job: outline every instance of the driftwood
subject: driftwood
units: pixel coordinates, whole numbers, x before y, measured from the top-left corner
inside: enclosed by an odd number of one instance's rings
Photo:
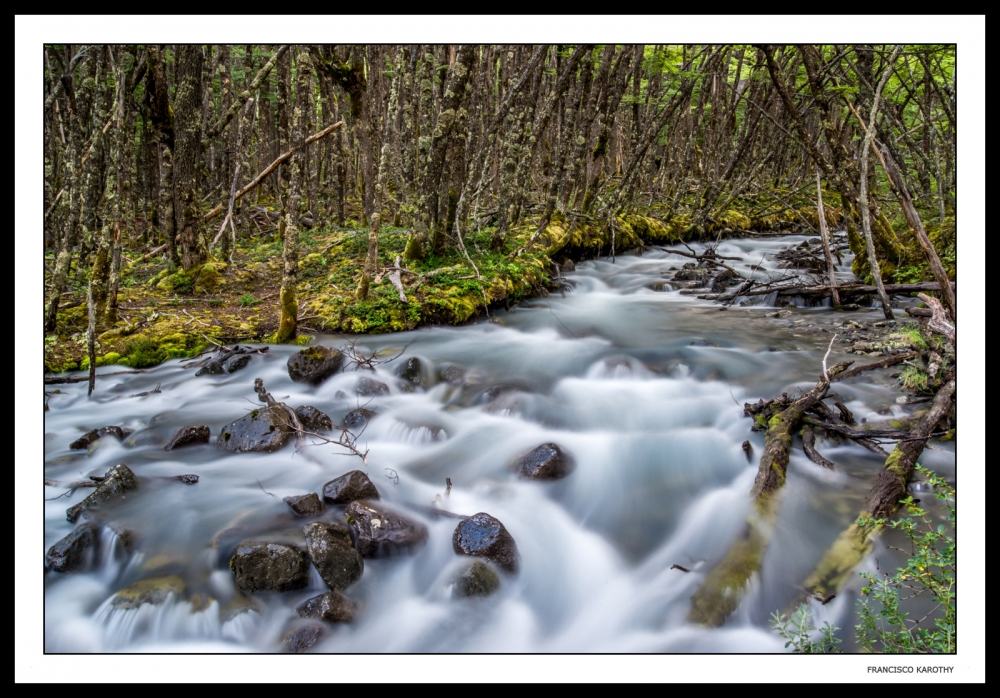
[[[44,377],[44,384],[48,385],[67,384],[86,382],[89,380],[89,376],[80,376],[76,377]],[[138,369],[136,370],[119,371],[113,372],[96,374],[95,378],[102,378],[117,375],[146,373],[145,369]]]
[[[765,295],[777,291],[779,296],[793,296],[797,295],[825,297],[832,295],[832,287],[825,285],[820,286],[789,286],[774,288],[756,289],[745,291],[741,295]],[[885,284],[884,288],[887,293],[907,293],[925,291],[939,291],[940,287],[937,282],[922,282],[911,284]],[[861,284],[847,284],[836,286],[840,296],[849,295],[875,294],[877,290],[876,286]]]
[[[899,506],[899,502],[906,497],[906,488],[917,460],[924,448],[927,439],[934,431],[938,423],[950,411],[956,384],[952,379],[940,389],[935,397],[931,408],[910,432],[907,440],[899,442],[886,460],[863,508],[859,518],[870,518],[885,519],[894,515]],[[880,525],[868,525],[862,526],[855,522],[841,534],[824,555],[803,585],[810,593],[821,596],[839,592],[855,568],[869,553],[873,546],[873,538],[880,529]]]
[[[940,301],[924,293],[921,293],[917,296],[932,310],[932,317],[927,323],[928,328],[943,335],[954,344],[956,337],[955,326],[948,322],[944,308]]]
[[[815,446],[815,435],[810,425],[805,425],[800,432],[803,444],[803,449],[809,459],[813,462],[825,468],[831,469],[835,469],[835,465],[816,451]]]
[[[841,428],[851,431],[849,425],[843,423],[838,414],[821,402],[818,402],[810,408],[810,411],[820,416],[822,423],[834,424]],[[888,452],[883,449],[876,443],[870,440],[867,436],[861,437],[847,437],[859,445],[876,454],[884,458],[888,456]],[[808,417],[803,419],[808,423]]]
[[[928,318],[933,316],[933,312],[927,308],[906,308],[905,311],[908,315],[915,317],[926,317]]]
[[[847,378],[853,377],[867,371],[890,366],[900,363],[906,360],[914,358],[917,354],[916,352],[910,352],[908,353],[894,355],[878,361],[854,367],[837,376],[834,380],[843,380]]]
[[[831,385],[827,379],[821,379],[814,388],[769,418],[764,448],[751,494],[753,499],[743,535],[734,541],[724,559],[708,573],[700,587],[691,598],[692,604],[688,618],[693,622],[708,626],[720,626],[737,607],[752,576],[758,572],[776,522],[778,506],[776,495],[784,484],[793,433],[807,410],[822,399]],[[846,369],[849,364],[841,363],[828,368],[827,375],[832,377]]]

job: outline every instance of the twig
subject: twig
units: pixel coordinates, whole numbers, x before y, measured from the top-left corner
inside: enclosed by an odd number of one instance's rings
[[[269,495],[276,500],[280,501],[278,497],[264,488],[260,480],[256,480],[256,481],[262,491]]]
[[[388,468],[384,469],[389,473],[385,476],[392,481],[394,485],[398,485],[399,481],[399,477],[397,473],[394,469]]]
[[[686,573],[690,573],[692,571],[691,570],[681,565],[675,563],[671,565],[670,569],[677,569],[681,571]]]
[[[823,379],[828,383],[831,381],[828,375],[827,364],[827,360],[832,350],[832,346],[838,334],[836,332],[831,338],[828,348],[824,356],[822,361],[823,375]]]

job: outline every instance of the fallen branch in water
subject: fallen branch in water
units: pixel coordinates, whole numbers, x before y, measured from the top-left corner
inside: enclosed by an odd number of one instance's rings
[[[80,376],[78,377],[48,377],[44,378],[44,384],[48,385],[61,384],[70,384],[74,383],[85,382],[89,380],[89,376]],[[144,368],[135,370],[119,371],[99,374],[95,374],[95,378],[102,378],[116,375],[145,373]]]

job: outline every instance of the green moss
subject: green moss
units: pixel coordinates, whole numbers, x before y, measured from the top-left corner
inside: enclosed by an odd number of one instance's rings
[[[929,378],[925,372],[913,366],[906,366],[900,374],[899,379],[900,384],[907,390],[914,391],[923,391],[927,389],[929,382]]]
[[[302,346],[306,346],[312,341],[313,337],[310,335],[299,335],[296,339],[296,344]]]

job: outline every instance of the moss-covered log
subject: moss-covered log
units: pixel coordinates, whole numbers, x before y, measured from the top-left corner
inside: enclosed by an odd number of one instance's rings
[[[899,442],[887,459],[871,491],[859,518],[885,519],[894,515],[906,493],[906,488],[918,458],[922,452],[927,439],[939,422],[951,410],[956,381],[951,380],[938,391],[930,409],[911,431],[912,439]],[[855,522],[840,534],[821,559],[813,572],[806,580],[802,587],[820,597],[837,593],[847,581],[853,571],[871,551],[873,538],[882,527],[873,525],[862,526]]]
[[[777,518],[778,504],[776,495],[784,484],[793,434],[806,410],[823,398],[829,387],[829,380],[821,379],[814,388],[769,419],[764,448],[751,494],[753,499],[743,535],[733,542],[725,558],[709,572],[701,586],[692,597],[692,605],[688,616],[690,621],[708,626],[720,626],[731,613],[738,607],[749,581],[759,570]],[[847,368],[848,363],[839,363],[829,369],[826,374],[831,378]]]

